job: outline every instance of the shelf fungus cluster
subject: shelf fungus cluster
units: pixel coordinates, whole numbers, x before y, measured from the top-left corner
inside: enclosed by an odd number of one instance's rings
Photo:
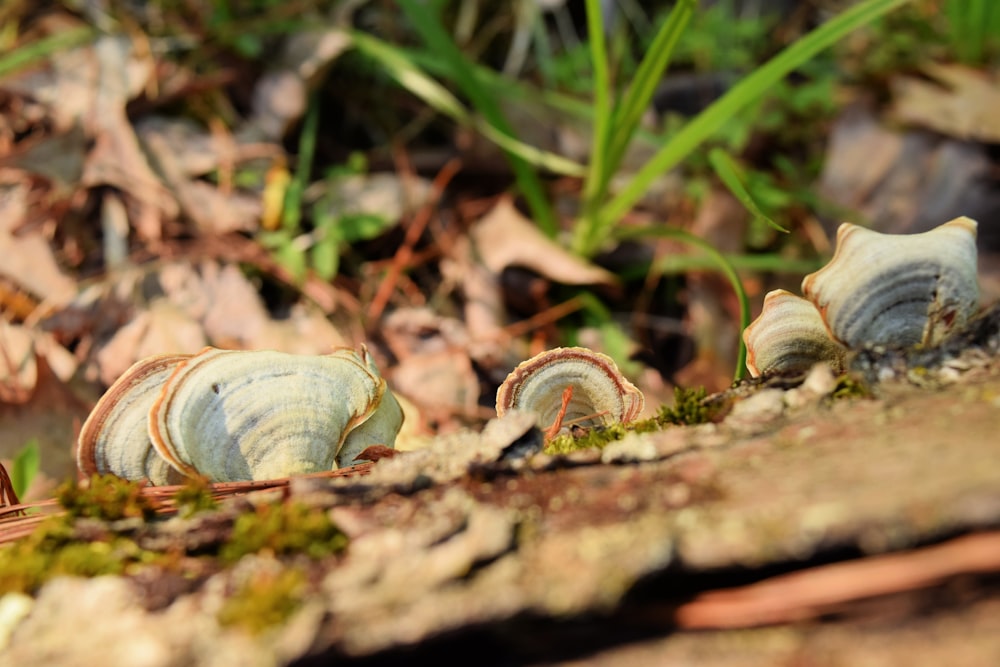
[[[84,474],[109,473],[131,480],[147,479],[154,485],[177,483],[188,477],[203,477],[214,482],[272,479],[348,466],[368,446],[378,444],[392,446],[403,421],[403,412],[364,347],[360,353],[344,348],[322,356],[294,355],[271,351],[237,351],[208,348],[195,355],[157,355],[137,362],[107,390],[85,422],[80,433],[77,454],[79,468]]]
[[[770,373],[804,371],[817,362],[829,362],[837,371],[843,370],[847,351],[876,346],[896,347],[935,346],[971,321],[978,308],[979,294],[977,278],[976,221],[961,216],[929,231],[911,235],[885,235],[844,222],[838,229],[835,257],[822,269],[805,277],[801,286],[805,299],[779,289],[766,295],[762,313],[744,332],[748,369],[754,377]]]
[[[496,410],[499,417],[512,410],[521,410],[536,414],[540,425],[546,428],[548,438],[554,437],[561,428],[574,425],[589,427],[618,423],[625,423],[635,420],[643,410],[644,400],[642,393],[624,377],[610,357],[581,347],[550,349],[519,364],[507,377],[497,392]]]

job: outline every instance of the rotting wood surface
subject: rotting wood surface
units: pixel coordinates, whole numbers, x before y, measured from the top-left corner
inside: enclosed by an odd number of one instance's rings
[[[468,660],[487,665],[546,663],[655,665],[856,664],[1000,664],[1000,436],[1000,373],[992,362],[943,390],[884,384],[877,399],[822,400],[775,389],[762,390],[741,403],[724,422],[628,437],[600,452],[505,461],[503,455],[525,430],[523,421],[494,422],[484,433],[442,437],[432,448],[379,461],[366,478],[308,479],[291,486],[292,496],[328,511],[351,538],[347,554],[312,566],[302,604],[288,622],[256,636],[217,624],[216,616],[227,595],[257,571],[284,567],[274,559],[253,555],[193,588],[148,577],[55,580],[43,588],[26,618],[16,627],[0,664],[202,665],[351,664]]]

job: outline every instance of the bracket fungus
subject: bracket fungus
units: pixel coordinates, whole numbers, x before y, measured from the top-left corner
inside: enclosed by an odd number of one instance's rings
[[[149,479],[155,485],[174,483],[186,477],[202,476],[214,482],[272,479],[348,466],[365,447],[377,444],[392,446],[403,421],[402,411],[366,350],[339,349],[328,355],[309,356],[267,351],[236,351],[207,348],[196,355],[161,355],[138,361],[111,386],[92,411],[80,433],[77,455],[79,469],[86,474],[109,473],[131,480]]]
[[[747,366],[754,377],[767,373],[804,371],[817,362],[829,362],[840,371],[846,351],[875,346],[934,346],[965,326],[977,312],[979,299],[976,241],[977,222],[961,216],[927,232],[909,235],[882,234],[845,222],[838,229],[836,250],[829,264],[802,280],[803,300],[781,289],[766,294],[763,312],[742,334],[748,349]]]
[[[497,392],[496,410],[499,417],[512,410],[522,410],[536,414],[539,422],[548,429],[547,436],[552,437],[564,425],[574,424],[591,426],[634,421],[643,410],[644,400],[642,393],[622,375],[614,361],[606,355],[582,347],[552,348],[521,363],[509,374]]]

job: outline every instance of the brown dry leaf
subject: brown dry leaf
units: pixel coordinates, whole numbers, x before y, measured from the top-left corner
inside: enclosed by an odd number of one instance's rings
[[[838,225],[845,219],[860,223],[885,233],[902,234],[926,231],[959,215],[967,215],[982,222],[990,220],[1000,201],[991,174],[994,169],[988,147],[920,130],[901,131],[884,126],[872,110],[862,105],[856,105],[847,109],[834,123],[819,185],[819,193],[842,212],[823,221],[827,233],[832,239]],[[978,238],[981,250],[1000,248],[1000,235],[993,231],[991,225],[983,224]]]
[[[493,209],[471,227],[470,232],[477,254],[487,268],[497,275],[509,266],[520,266],[528,268],[555,282],[574,285],[600,284],[613,285],[619,282],[614,274],[581,259],[547,237],[529,220],[518,211],[509,197],[501,197]]]
[[[164,298],[157,298],[150,303],[148,309],[138,313],[130,322],[118,330],[112,338],[97,351],[96,358],[100,381],[107,386],[111,384],[130,366],[141,358],[166,352],[185,353],[196,353],[208,344],[201,324],[192,318],[180,308]]]
[[[489,369],[513,367],[516,358],[523,358],[523,350],[516,350],[517,344],[505,330],[507,317],[497,275],[475,260],[468,236],[462,236],[455,239],[448,256],[442,258],[439,266],[448,287],[460,289],[463,296],[463,319],[469,340],[466,346],[471,357],[482,367]]]
[[[301,354],[320,354],[352,344],[318,309],[295,303],[284,318],[272,319],[257,290],[235,264],[224,264],[208,260],[195,265],[183,260],[164,265],[156,276],[162,295],[151,299],[148,306],[136,314],[96,351],[96,364],[100,381],[108,385],[138,359],[157,353],[193,353],[208,345],[230,349],[270,349]]]
[[[71,300],[77,289],[73,280],[63,273],[55,259],[51,246],[39,229],[33,229],[25,233],[18,233],[18,229],[26,221],[29,189],[25,183],[0,185],[0,273],[27,291],[52,305],[63,305]]]
[[[73,449],[74,431],[87,416],[89,407],[64,379],[57,376],[44,356],[39,355],[32,363],[36,373],[35,381],[26,400],[15,404],[0,401],[0,458],[10,460],[31,440],[36,440],[40,449],[41,474],[36,478],[23,501],[51,494],[55,485],[73,475],[76,469]]]
[[[426,418],[441,422],[451,420],[456,414],[470,419],[478,416],[479,383],[467,352],[460,349],[449,349],[430,354],[410,357],[389,370],[388,377],[394,389],[410,399]]]
[[[0,158],[0,167],[15,169],[44,179],[51,188],[50,199],[67,199],[76,191],[83,171],[84,158],[88,147],[88,140],[81,126],[75,125],[68,131],[25,140],[18,143],[10,153]]]
[[[39,373],[37,363],[39,357],[44,357],[57,378],[64,382],[71,378],[77,367],[77,362],[71,353],[54,340],[51,334],[35,329],[9,323],[0,318],[0,402],[9,403],[23,403],[29,399],[36,385]]]
[[[174,193],[182,209],[201,233],[222,234],[234,231],[256,231],[263,211],[259,195],[236,191],[226,191],[207,182],[195,179],[213,170],[225,166],[231,169],[236,162],[246,158],[278,154],[278,147],[264,144],[240,147],[231,141],[224,149],[208,132],[197,129],[187,122],[158,119],[143,123],[137,129],[140,140],[151,157],[157,170]]]
[[[152,72],[152,61],[142,57],[133,50],[130,42],[120,38],[105,37],[98,40],[91,49],[82,54],[82,59],[89,61],[92,80],[91,104],[86,125],[95,137],[95,146],[87,158],[81,183],[86,187],[110,185],[128,194],[133,202],[134,210],[131,220],[140,237],[147,240],[160,238],[160,225],[162,220],[175,218],[179,212],[177,203],[150,167],[127,116],[125,106],[138,90],[131,79],[135,78],[144,83]],[[144,77],[134,75],[138,68],[145,73]]]
[[[457,319],[442,317],[425,308],[403,308],[395,311],[386,318],[381,331],[397,362],[387,375],[394,389],[412,401],[426,418],[443,421],[457,414],[475,416],[479,397],[479,382],[471,361],[468,349],[469,339],[463,323]]]
[[[154,64],[148,52],[139,52],[127,37],[107,35],[97,38],[93,44],[53,54],[45,68],[27,72],[3,81],[3,88],[38,101],[46,106],[56,128],[65,131],[82,125],[87,135],[95,139],[95,146],[86,159],[79,182],[85,187],[111,185],[127,193],[132,201],[131,221],[143,238],[158,238],[160,220],[177,216],[177,205],[150,168],[140,148],[125,111],[125,104],[142,91],[153,72]]]
[[[179,172],[189,178],[205,176],[218,169],[223,169],[256,159],[272,159],[284,156],[281,146],[273,143],[243,142],[221,130],[213,133],[190,119],[151,115],[137,121],[135,125],[136,134],[144,146],[152,138],[159,138],[169,146],[171,158]]]
[[[44,106],[58,131],[67,131],[77,125],[88,125],[88,120],[97,112],[96,103],[103,89],[125,89],[128,99],[140,93],[152,71],[152,61],[132,56],[128,37],[106,35],[99,38],[92,44],[53,53],[46,59],[44,67],[22,71],[0,81],[0,88],[36,101]],[[103,69],[97,45],[103,41],[105,50],[118,54],[120,59],[111,71]]]
[[[160,272],[159,281],[167,298],[190,317],[200,323],[210,343],[218,347],[252,349],[269,349],[302,354],[317,354],[329,352],[333,348],[352,345],[320,311],[301,304],[293,305],[287,317],[277,320],[270,316],[255,286],[247,279],[236,265],[205,261],[195,267],[187,262],[177,262],[164,267]]]
[[[980,141],[990,143],[1000,143],[1000,116],[996,113],[1000,105],[1000,83],[983,72],[960,65],[930,64],[922,70],[938,83],[932,83],[912,77],[899,77],[893,80],[894,101],[893,114],[900,122],[916,124],[959,139]]]

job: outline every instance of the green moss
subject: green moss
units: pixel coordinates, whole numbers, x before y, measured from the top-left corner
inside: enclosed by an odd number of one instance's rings
[[[672,424],[677,425],[693,425],[705,423],[711,420],[711,411],[704,405],[707,393],[704,387],[689,389],[675,386],[674,391],[675,400],[673,406],[664,406],[660,408],[656,418],[660,425]]]
[[[655,417],[623,424],[613,424],[590,429],[578,436],[568,435],[560,435],[546,444],[544,453],[552,455],[564,454],[594,448],[602,448],[610,443],[621,439],[630,432],[645,433],[662,430],[666,425],[683,425],[704,423],[711,420],[712,410],[703,403],[708,393],[703,387],[691,390],[675,387],[675,406],[662,406]]]
[[[544,453],[552,455],[564,454],[592,448],[602,448],[611,442],[621,439],[630,430],[628,426],[621,424],[614,424],[587,430],[583,435],[576,437],[569,435],[560,435],[547,443],[544,449]]]
[[[253,634],[259,634],[268,628],[284,623],[301,607],[306,581],[304,574],[300,570],[288,568],[277,572],[257,572],[231,596],[227,598],[217,613],[217,620],[221,625],[229,627],[240,627]]]
[[[49,579],[65,575],[86,577],[123,574],[133,565],[156,562],[162,555],[141,549],[133,540],[110,533],[100,540],[87,541],[76,539],[72,516],[50,517],[39,525],[32,534],[6,548],[0,550],[0,591],[34,592]]]
[[[110,477],[94,477],[87,485],[65,484],[58,491],[58,498],[67,513],[45,519],[26,537],[0,550],[0,593],[11,591],[33,593],[51,578],[62,575],[91,576],[129,574],[138,568],[151,565],[168,569],[179,569],[192,562],[187,557],[196,557],[204,563],[216,560],[222,565],[233,563],[246,554],[264,552],[280,556],[301,553],[317,559],[345,548],[347,538],[331,521],[325,511],[290,502],[260,505],[234,518],[231,531],[220,542],[213,544],[197,543],[196,552],[188,553],[181,542],[160,552],[141,548],[144,535],[156,534],[156,527],[138,525],[134,522],[115,523],[124,518],[141,518],[146,521],[155,521],[152,505],[141,493],[141,486]],[[181,512],[188,515],[213,508],[216,504],[207,486],[194,484],[178,492],[177,502]]]
[[[303,553],[313,558],[320,558],[340,551],[347,545],[347,537],[330,519],[326,511],[307,507],[299,503],[289,502],[285,503],[259,505],[252,511],[237,517],[229,541],[220,548],[219,557],[225,562],[233,562],[247,554],[266,550],[277,555],[293,553]]]
[[[74,481],[66,482],[57,489],[56,497],[61,506],[65,508],[70,518],[83,517],[112,521],[128,518],[150,519],[155,512],[148,498],[142,495],[142,486],[111,475],[95,475],[85,484],[81,485]]]
[[[834,400],[849,398],[869,398],[873,395],[865,383],[847,374],[844,374],[837,378],[836,386],[831,396]]]
[[[217,509],[219,505],[212,493],[208,482],[203,479],[189,479],[184,486],[176,492],[174,499],[180,516],[186,518],[190,517],[198,513]]]

